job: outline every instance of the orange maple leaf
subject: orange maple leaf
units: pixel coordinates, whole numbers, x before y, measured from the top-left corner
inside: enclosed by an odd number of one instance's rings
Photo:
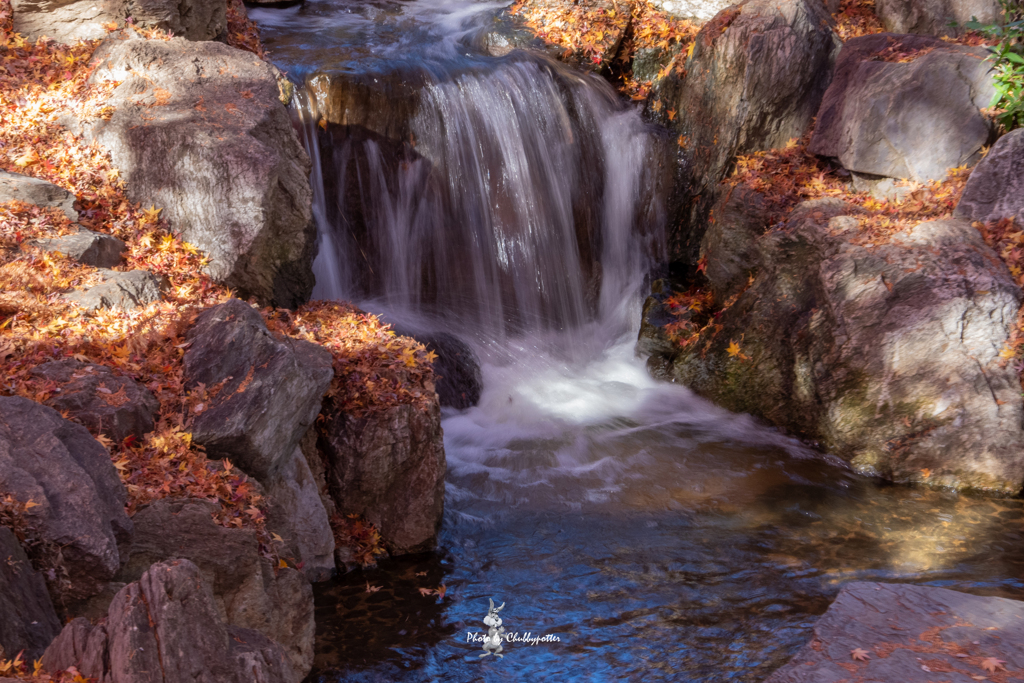
[[[870,660],[868,651],[858,647],[850,651],[851,658],[857,661],[866,661]]]
[[[1005,670],[1005,660],[1001,660],[994,657],[988,657],[981,662],[980,667],[987,672],[993,673],[999,670]]]

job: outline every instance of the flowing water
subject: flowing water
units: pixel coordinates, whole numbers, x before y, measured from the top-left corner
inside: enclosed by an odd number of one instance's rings
[[[295,8],[251,10],[275,59],[299,84],[295,116],[311,156],[320,244],[317,297],[352,299],[413,329],[446,330],[470,342],[483,360],[484,392],[478,407],[445,413],[443,424],[448,465],[445,518],[438,551],[349,574],[317,589],[317,659],[312,681],[641,680],[760,681],[808,640],[814,621],[846,581],[904,581],[1024,599],[1021,501],[988,499],[874,482],[747,417],[719,409],[678,386],[651,381],[633,350],[645,272],[657,260],[663,239],[666,160],[662,134],[648,127],[599,80],[522,53],[489,58],[474,47],[502,4],[416,0],[400,3],[310,0]],[[493,597],[508,632],[547,640],[506,644],[503,658],[480,658],[483,621]],[[444,597],[420,593],[444,585]]]

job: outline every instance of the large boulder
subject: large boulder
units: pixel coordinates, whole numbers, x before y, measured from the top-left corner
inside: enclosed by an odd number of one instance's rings
[[[127,494],[107,451],[82,426],[64,419],[53,409],[20,397],[0,397],[0,490],[26,504],[34,504],[25,512],[25,522],[46,548],[54,552],[55,572],[62,571],[64,576],[50,576],[51,586],[62,600],[77,600],[96,594],[118,571],[132,532],[132,523],[125,513]]]
[[[963,681],[1008,680],[1024,668],[1024,631],[1020,628],[1024,615],[1024,602],[996,597],[983,597],[930,586],[853,582],[845,585],[828,610],[814,625],[814,638],[786,664],[767,679],[764,683],[815,683],[847,681],[899,681],[903,683],[931,683],[935,681]]]
[[[682,156],[675,194],[675,224],[682,226],[670,235],[670,258],[695,264],[705,221],[716,198],[715,191],[737,154],[782,147],[791,139],[803,136],[811,124],[829,82],[838,42],[830,28],[830,19],[823,3],[813,0],[749,0],[724,10],[703,26],[695,41],[692,56],[685,62],[685,74],[672,73],[655,85],[649,111],[678,136]]]
[[[105,38],[108,32],[105,26],[114,23],[122,27],[130,16],[139,27],[161,29],[194,41],[213,40],[226,36],[226,0],[12,0],[15,30],[33,41],[44,35],[59,42],[70,43],[80,40],[91,40]]]
[[[982,149],[994,139],[993,127],[981,110],[989,105],[995,91],[985,49],[950,44],[930,37],[877,34],[851,39],[844,46],[837,63],[836,74],[823,100],[808,150],[814,154],[837,158],[846,169],[858,173],[919,181],[942,180],[950,168],[974,163],[980,158]],[[886,50],[918,56],[909,62],[879,61],[876,56]]]
[[[710,284],[717,302],[721,303],[739,292],[747,285],[749,277],[757,266],[757,239],[767,230],[769,217],[769,212],[765,196],[745,184],[730,186],[722,193],[711,212],[706,231],[702,238],[700,251],[705,267],[703,271]]]
[[[389,551],[395,555],[429,550],[434,547],[443,512],[445,460],[438,402],[434,402],[427,409],[405,404],[359,416],[336,413],[329,415],[319,444],[327,462],[330,487],[339,513],[361,515],[377,527]]]
[[[952,219],[924,223],[884,244],[867,243],[858,230],[857,209],[837,200],[818,200],[798,205],[786,223],[758,238],[758,272],[751,286],[690,344],[669,357],[671,377],[733,411],[748,412],[814,440],[863,471],[898,481],[1016,493],[1024,482],[1024,410],[1017,373],[1000,358],[1023,297],[1005,265],[968,223]]]
[[[207,254],[209,275],[238,291],[243,298],[254,297],[264,304],[293,307],[307,300],[313,287],[312,263],[317,239],[311,210],[310,164],[281,101],[276,69],[251,54],[216,42],[191,43],[183,39],[153,40],[129,38],[108,40],[94,54],[99,64],[92,81],[119,81],[108,103],[115,109],[112,118],[77,123],[88,139],[108,148],[133,200],[161,207],[173,230]]]
[[[1013,217],[1018,226],[1024,227],[1024,129],[1017,129],[1000,138],[985,157],[971,173],[964,191],[954,212],[954,216],[970,221],[990,222]]]
[[[0,527],[0,659],[12,659],[23,650],[25,660],[30,661],[39,657],[54,638],[60,633],[61,625],[54,608],[44,579],[33,567],[14,534],[5,527]]]
[[[212,607],[218,619],[234,626],[258,631],[281,646],[285,656],[285,681],[297,683],[307,675],[313,663],[314,618],[312,588],[300,571],[288,568],[277,568],[259,555],[259,545],[254,530],[221,527],[212,520],[219,507],[211,502],[192,499],[162,499],[140,509],[134,517],[136,533],[129,560],[117,580],[127,583],[138,580],[155,563],[179,557],[196,565],[212,595]]]
[[[333,377],[331,353],[319,345],[289,337],[277,338],[269,332],[260,314],[244,302],[233,299],[202,312],[186,338],[190,345],[183,358],[185,384],[192,391],[202,385],[210,394],[194,418],[192,432],[194,441],[202,445],[213,458],[228,458],[248,474],[267,485],[278,466],[286,463],[319,413],[323,396]]]
[[[335,542],[327,511],[321,499],[317,480],[310,468],[301,448],[296,447],[292,455],[279,469],[276,476],[266,486],[266,497],[269,505],[267,513],[267,529],[276,533],[283,539],[284,549],[281,554],[291,558],[310,581],[317,582],[329,579],[335,568],[334,552]]]
[[[1000,7],[999,0],[876,0],[875,11],[887,31],[896,33],[925,34],[936,36],[948,36],[960,33],[964,24],[974,19],[986,24],[998,23],[1000,19]]]
[[[46,404],[86,426],[92,433],[103,434],[118,443],[130,436],[140,437],[154,429],[155,417],[160,407],[159,402],[148,389],[130,378],[114,374],[110,367],[69,359],[41,364],[32,370],[32,376],[53,382],[53,392]]]
[[[424,345],[428,351],[436,355],[433,365],[435,373],[435,386],[441,405],[463,410],[476,405],[479,401],[483,386],[482,374],[479,359],[469,344],[451,333],[441,331],[417,332],[397,327],[393,330],[399,335],[412,337]]]
[[[177,559],[153,565],[137,581],[126,586],[116,595],[106,615],[105,623],[95,626],[81,617],[70,622],[41,658],[44,668],[50,671],[61,671],[74,666],[83,676],[107,683],[292,683],[281,647],[258,632],[225,624],[215,608],[209,588],[201,571],[188,560]]]
[[[57,208],[61,209],[70,220],[74,221],[78,220],[78,214],[74,207],[76,199],[75,195],[65,189],[43,180],[23,175],[0,170],[0,203],[16,200],[39,206]]]

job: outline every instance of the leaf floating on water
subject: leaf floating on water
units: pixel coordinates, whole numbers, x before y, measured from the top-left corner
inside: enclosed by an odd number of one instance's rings
[[[377,586],[371,585],[367,580],[366,585],[365,593],[373,593],[377,592],[381,590],[382,586]]]

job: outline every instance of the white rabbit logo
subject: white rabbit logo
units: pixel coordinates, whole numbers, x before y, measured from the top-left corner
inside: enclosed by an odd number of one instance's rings
[[[489,599],[490,606],[489,611],[483,622],[488,628],[488,634],[484,637],[483,646],[484,653],[478,656],[482,658],[492,654],[503,659],[502,650],[502,640],[505,639],[505,629],[502,625],[502,621],[498,614],[505,605],[504,601],[499,607],[495,607],[492,599]]]

